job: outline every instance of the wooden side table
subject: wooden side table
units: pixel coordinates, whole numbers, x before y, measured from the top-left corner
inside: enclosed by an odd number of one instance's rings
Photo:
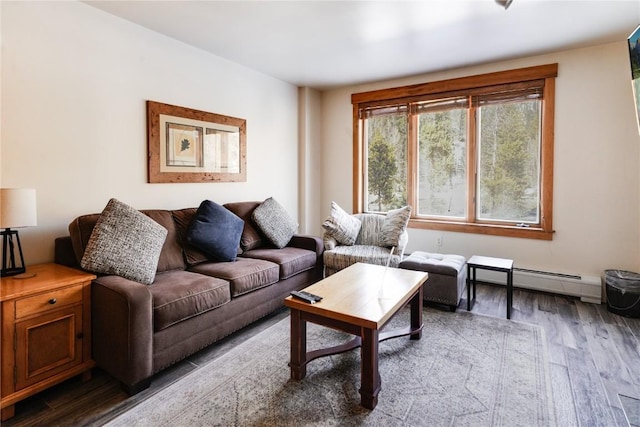
[[[476,269],[482,269],[503,272],[507,273],[507,319],[510,319],[511,314],[513,289],[513,261],[514,260],[473,255],[467,262],[467,310],[470,311],[476,299]],[[473,300],[471,297],[471,284],[473,288]]]
[[[15,414],[15,403],[47,388],[79,374],[88,380],[91,376],[91,369],[95,364],[91,359],[91,334],[90,285],[95,275],[53,263],[30,266],[24,275],[0,278],[1,357],[1,381],[0,394],[1,420],[6,420]]]

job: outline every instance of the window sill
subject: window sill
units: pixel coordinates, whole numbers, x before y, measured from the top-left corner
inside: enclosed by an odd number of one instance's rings
[[[524,238],[542,240],[553,240],[553,231],[548,231],[541,228],[529,227],[504,226],[492,224],[476,224],[429,220],[412,218],[409,222],[409,228],[437,230],[498,236]]]

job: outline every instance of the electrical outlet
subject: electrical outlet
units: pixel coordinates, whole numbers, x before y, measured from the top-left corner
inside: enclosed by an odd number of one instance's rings
[[[442,236],[438,236],[436,240],[436,243],[438,247],[441,247],[443,242],[443,238]]]

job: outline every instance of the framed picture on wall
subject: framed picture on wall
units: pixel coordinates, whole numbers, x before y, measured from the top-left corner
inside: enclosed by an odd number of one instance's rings
[[[199,126],[187,125],[176,123],[167,122],[165,127],[166,129],[166,166],[203,167],[203,128]]]
[[[246,182],[246,120],[147,100],[148,164],[148,183],[241,182]]]

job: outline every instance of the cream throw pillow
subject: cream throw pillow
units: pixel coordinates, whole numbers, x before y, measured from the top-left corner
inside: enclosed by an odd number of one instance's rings
[[[330,236],[343,245],[353,245],[357,239],[361,226],[361,221],[357,218],[344,211],[336,202],[332,201],[329,217],[323,222],[322,226]]]
[[[412,209],[411,206],[406,206],[395,210],[388,211],[383,224],[381,232],[381,240],[380,245],[390,247],[398,247],[402,233],[406,230]]]

